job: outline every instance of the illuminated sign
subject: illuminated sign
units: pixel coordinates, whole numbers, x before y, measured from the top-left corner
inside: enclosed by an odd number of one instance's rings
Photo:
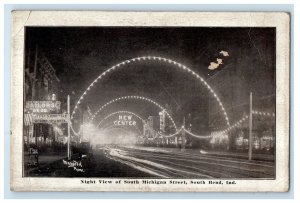
[[[161,132],[165,132],[165,113],[166,113],[164,109],[163,111],[159,112],[160,122],[160,130]]]
[[[119,115],[118,120],[116,120],[112,123],[114,123],[114,125],[119,126],[134,126],[136,125],[136,121],[132,120],[132,115]]]
[[[61,102],[59,101],[27,101],[25,107],[25,113],[37,113],[35,114],[42,113],[40,114],[49,113],[58,113],[60,110]]]
[[[69,114],[33,114],[31,115],[32,117],[33,123],[61,123],[65,123],[69,122]]]

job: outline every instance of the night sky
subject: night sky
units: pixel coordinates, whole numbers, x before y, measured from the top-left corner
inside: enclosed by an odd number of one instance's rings
[[[252,90],[254,97],[254,103],[259,110],[275,110],[275,28],[238,28],[166,27],[162,28],[140,27],[88,27],[84,28],[74,27],[26,27],[25,61],[26,67],[33,71],[35,49],[37,45],[39,53],[43,53],[48,59],[56,70],[56,74],[61,81],[53,92],[57,94],[59,100],[64,100],[67,94],[71,95],[72,109],[81,95],[93,80],[104,71],[112,66],[125,60],[140,56],[159,56],[169,58],[187,66],[205,78],[219,96],[228,112],[230,120],[235,120],[240,117],[247,105],[249,94]],[[163,106],[167,104],[171,106],[175,121],[179,126],[183,116],[191,113],[195,123],[201,125],[208,125],[210,113],[218,110],[208,92],[200,82],[184,71],[164,63],[144,61],[132,64],[110,74],[93,88],[87,96],[85,102],[94,111],[110,100],[119,97],[129,95],[139,95],[153,99]],[[127,110],[135,112],[145,117],[158,114],[158,109],[144,102],[129,101],[113,105],[104,111],[102,117],[114,111],[121,110]],[[214,70],[209,70],[208,66],[217,58],[223,58],[223,64]],[[219,53],[222,49],[229,53],[229,57],[224,57]],[[217,113],[215,117],[222,117]],[[96,120],[101,120],[101,116]],[[266,97],[270,99],[261,99]]]

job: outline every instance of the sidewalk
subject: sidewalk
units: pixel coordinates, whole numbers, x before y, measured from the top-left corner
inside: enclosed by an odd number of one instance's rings
[[[78,154],[73,154],[70,160],[65,156],[48,156],[50,155],[45,156],[41,156],[41,162],[39,162],[39,166],[33,167],[27,167],[27,170],[25,170],[25,176],[28,177],[90,177],[90,176],[94,171],[95,161],[92,156],[85,156],[85,158],[79,157]]]
[[[24,169],[25,173],[29,173],[34,170],[44,167],[56,161],[60,160],[67,157],[66,156],[66,155],[61,154],[57,155],[39,155],[38,160],[39,164],[38,166],[30,167],[28,165],[29,160],[29,156],[28,153],[25,153],[24,156]]]

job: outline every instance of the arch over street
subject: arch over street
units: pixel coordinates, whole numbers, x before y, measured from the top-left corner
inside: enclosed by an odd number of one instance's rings
[[[156,56],[141,56],[143,57],[138,57],[123,61],[111,67],[98,76],[88,87],[81,96],[77,102],[72,112],[71,116],[71,120],[73,119],[77,111],[78,107],[82,102],[87,94],[94,86],[97,83],[107,75],[121,68],[123,68],[127,65],[132,63],[136,63],[140,61],[159,61],[163,63],[173,64],[174,69],[175,68],[179,68],[190,74],[194,77],[203,85],[208,89],[210,94],[216,99],[220,108],[223,113],[225,121],[228,127],[230,124],[228,116],[223,104],[220,99],[218,95],[216,93],[206,81],[197,73],[192,70],[188,67],[176,61],[167,58]]]
[[[139,100],[145,101],[150,103],[165,111],[168,118],[171,120],[172,124],[172,125],[175,129],[175,131],[177,131],[177,127],[175,123],[173,118],[170,115],[165,108],[164,108],[159,104],[151,99],[145,97],[139,96],[125,96],[121,97],[111,100],[103,105],[97,110],[95,114],[92,115],[91,120],[92,122],[99,113],[101,111],[108,106],[113,103],[117,102],[121,100],[126,100],[130,99]]]

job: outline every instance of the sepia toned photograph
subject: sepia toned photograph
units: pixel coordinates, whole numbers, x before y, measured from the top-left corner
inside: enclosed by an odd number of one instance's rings
[[[13,171],[17,165],[18,175],[21,180],[37,180],[36,186],[54,191],[56,180],[76,181],[78,185],[77,189],[88,185],[87,191],[99,190],[120,191],[217,191],[224,190],[228,191],[247,190],[247,181],[251,181],[252,192],[256,188],[255,184],[263,186],[259,181],[266,181],[264,189],[257,187],[257,191],[268,191],[277,190],[272,187],[267,188],[268,181],[280,181],[282,185],[278,185],[278,189],[284,191],[288,186],[288,119],[289,113],[283,109],[288,107],[288,89],[281,90],[277,82],[282,82],[281,88],[288,88],[288,62],[282,66],[279,62],[278,46],[288,46],[288,42],[278,44],[279,29],[275,26],[215,25],[158,25],[144,24],[128,25],[122,23],[118,25],[80,25],[72,24],[67,26],[31,24],[27,18],[28,26],[23,26],[21,42],[23,43],[21,72],[17,86],[21,87],[22,94],[18,96],[18,104],[22,110],[20,119],[17,123],[21,133],[12,135],[19,147],[17,164],[13,164]],[[34,17],[35,12],[30,11],[28,17]],[[280,55],[289,56],[288,49]],[[70,185],[65,185],[66,189],[72,190]],[[281,66],[281,75],[277,66]],[[47,179],[52,183],[47,186]],[[98,185],[93,189],[91,185]]]

